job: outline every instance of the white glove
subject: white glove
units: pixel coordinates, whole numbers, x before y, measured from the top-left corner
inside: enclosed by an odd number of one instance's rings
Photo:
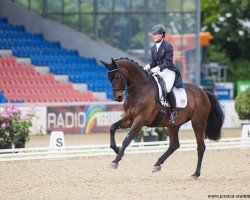
[[[144,67],[142,68],[146,71],[148,71],[150,69],[150,65],[148,64]]]
[[[151,69],[152,73],[156,73],[161,70],[160,69],[160,68],[161,67],[157,66]]]

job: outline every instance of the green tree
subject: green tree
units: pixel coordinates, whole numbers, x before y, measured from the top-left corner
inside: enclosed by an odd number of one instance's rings
[[[207,56],[205,62],[215,61],[228,66],[228,81],[236,82],[238,80],[245,80],[249,79],[250,60],[249,60],[250,38],[250,1],[246,0],[201,0],[202,18],[202,31],[207,31],[211,32],[214,37],[212,44],[208,49]]]
[[[242,59],[249,59],[248,51],[250,47],[250,41],[249,43],[250,35],[249,23],[250,19],[250,1],[246,0],[202,0],[202,30],[211,32],[214,36],[213,43],[222,49],[226,49],[227,53],[231,60]]]

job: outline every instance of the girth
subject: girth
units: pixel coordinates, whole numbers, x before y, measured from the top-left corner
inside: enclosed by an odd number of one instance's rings
[[[157,126],[162,120],[164,116],[165,114],[166,116],[166,107],[162,106],[161,107],[161,108],[158,113],[154,121],[150,126],[151,127],[157,127]]]

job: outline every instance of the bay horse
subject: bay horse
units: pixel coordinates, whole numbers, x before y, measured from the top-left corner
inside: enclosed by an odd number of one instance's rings
[[[111,125],[110,132],[110,146],[115,152],[117,154],[115,159],[111,163],[111,167],[115,169],[118,167],[118,163],[122,158],[127,147],[135,136],[143,126],[151,127],[161,107],[161,103],[157,97],[157,86],[152,82],[154,81],[151,75],[135,62],[126,58],[115,59],[117,60],[112,59],[111,63],[100,61],[107,69],[108,73],[108,77],[111,82],[115,101],[123,101],[125,92],[128,93],[123,105],[125,114],[123,118]],[[197,145],[198,159],[196,169],[194,173],[191,177],[197,179],[200,175],[202,161],[205,150],[204,138],[206,138],[217,141],[221,136],[221,129],[223,124],[224,118],[220,103],[214,94],[205,91],[193,84],[185,83],[184,85],[187,95],[187,106],[184,108],[178,108],[178,115],[174,123],[169,123],[168,121],[170,114],[169,109],[157,127],[168,127],[170,143],[167,150],[157,161],[154,165],[153,172],[161,171],[161,166],[172,153],[180,147],[178,135],[179,130],[182,125],[190,120],[195,134]],[[124,129],[126,128],[130,128],[130,130],[123,142],[121,148],[117,147],[115,140],[115,133],[117,129]]]

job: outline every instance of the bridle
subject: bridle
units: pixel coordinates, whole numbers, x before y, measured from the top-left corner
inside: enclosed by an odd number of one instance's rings
[[[119,73],[119,77],[121,81],[122,85],[122,87],[118,88],[111,87],[114,92],[118,92],[119,91],[123,92],[123,96],[124,95],[129,92],[128,91],[128,90],[138,85],[139,84],[141,84],[147,81],[152,75],[153,74],[149,74],[145,79],[138,81],[134,84],[130,86],[127,86],[127,85],[129,81],[129,80],[119,67],[117,69],[109,70],[108,69],[108,73],[114,73],[115,71],[119,71],[115,73]],[[130,94],[126,95],[128,96],[134,94],[132,93]],[[110,80],[111,82],[113,81],[111,80]],[[118,63],[117,64],[118,66]]]
[[[129,89],[125,89],[126,87],[126,83],[123,78],[124,76],[127,81],[129,80],[127,78],[122,71],[121,72],[120,68],[116,68],[118,69],[108,70],[108,73],[113,73],[116,71],[118,71],[119,75],[119,77],[122,83],[122,87],[120,88],[116,88],[112,87],[112,89],[115,93],[116,92],[120,91],[124,93]],[[111,82],[111,84],[114,77],[110,80]],[[118,72],[115,73],[116,74]]]

